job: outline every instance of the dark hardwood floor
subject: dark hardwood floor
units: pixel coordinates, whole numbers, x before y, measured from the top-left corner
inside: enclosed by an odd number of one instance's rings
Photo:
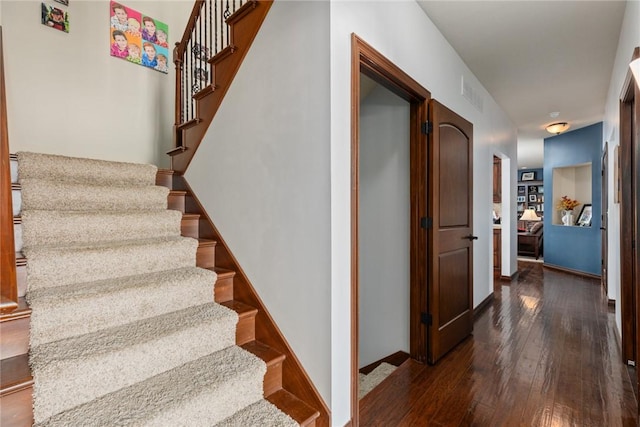
[[[476,318],[473,336],[463,342],[434,366],[426,366],[409,359],[378,387],[360,401],[360,426],[367,426],[584,426],[637,426],[637,404],[628,369],[622,361],[614,327],[614,314],[610,311],[598,281],[544,268],[539,263],[519,262],[519,278],[510,283],[503,282],[496,291],[494,301]]]

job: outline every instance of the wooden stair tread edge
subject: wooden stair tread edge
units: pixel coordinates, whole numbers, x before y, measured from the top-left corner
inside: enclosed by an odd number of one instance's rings
[[[192,98],[195,100],[199,100],[214,92],[217,88],[215,84],[209,84],[201,90],[194,94],[193,94]]]
[[[187,192],[183,190],[176,190],[170,189],[169,194],[169,196],[182,196],[186,195]]]
[[[257,315],[258,309],[249,305],[235,300],[230,301],[226,301],[219,304],[224,306],[234,311],[238,314],[239,318],[243,318]]]
[[[199,118],[194,118],[186,122],[179,124],[175,126],[176,130],[182,130],[187,129],[194,126],[198,124],[202,121],[202,119],[198,117]],[[182,146],[179,146],[169,151],[175,151],[173,150],[182,151],[186,150],[186,148]]]
[[[186,147],[182,146],[178,146],[166,152],[166,154],[170,156],[174,156],[182,153],[186,151],[187,149]]]
[[[231,55],[237,50],[236,46],[230,44],[226,47],[221,50],[211,58],[208,60],[209,64],[214,65],[221,62],[223,60]]]
[[[269,366],[279,363],[283,362],[286,357],[284,354],[256,340],[247,343],[240,346],[245,350],[248,351],[261,359]]]
[[[18,303],[12,299],[3,295],[1,296],[0,297],[0,314],[9,313],[13,313],[18,307]]]
[[[216,240],[199,238],[198,237],[199,247],[217,246],[217,242]]]
[[[2,396],[33,386],[33,380],[27,354],[20,355],[0,360],[0,372],[2,373],[0,376],[0,396]]]
[[[215,272],[218,276],[220,278],[234,277],[236,273],[235,271],[226,269],[219,267],[211,267],[210,270]]]
[[[5,313],[0,313],[0,323],[2,322],[15,320],[31,316],[32,309],[28,305],[24,297],[19,297],[17,303],[17,307],[13,311]]]
[[[249,0],[239,8],[231,15],[225,20],[228,25],[233,25],[241,19],[258,6],[258,0]]]
[[[320,413],[300,399],[285,389],[281,389],[266,397],[266,399],[292,418],[302,426],[308,425],[314,422],[319,417]]]

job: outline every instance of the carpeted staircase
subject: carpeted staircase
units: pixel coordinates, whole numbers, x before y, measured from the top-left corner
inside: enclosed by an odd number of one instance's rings
[[[238,313],[213,301],[213,286],[217,276],[212,270],[196,267],[197,240],[180,236],[182,213],[166,209],[169,189],[155,185],[157,169],[153,166],[91,160],[30,153],[18,153],[19,177],[22,190],[23,252],[27,260],[27,299],[31,307],[30,363],[34,379],[34,419],[37,426],[296,426],[296,422],[263,398],[263,379],[267,368],[262,360],[235,344]]]

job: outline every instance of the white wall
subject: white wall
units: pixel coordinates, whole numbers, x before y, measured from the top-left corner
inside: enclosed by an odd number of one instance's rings
[[[214,222],[317,388],[327,403],[331,400],[331,346],[329,325],[331,321],[330,251],[329,72],[329,2],[281,2],[275,1],[264,23],[231,86],[186,174],[186,178]]]
[[[614,150],[620,143],[619,116],[619,101],[625,79],[629,70],[629,64],[634,48],[640,46],[640,1],[628,1],[626,7],[610,84],[607,96],[605,111],[605,119],[603,125],[603,144],[608,141],[608,157],[609,161],[608,172],[608,181],[609,185],[608,196],[609,213],[608,218],[608,258],[609,262],[608,283],[609,298],[616,300],[616,322],[619,334],[621,330],[620,295],[620,224],[620,205],[614,202],[614,179],[613,174]]]
[[[379,85],[360,103],[360,169],[359,258],[360,266],[359,299],[359,367],[365,366],[399,351],[409,352],[409,327],[410,239],[410,107],[408,102]]]
[[[23,150],[103,159],[153,163],[163,166],[169,166],[169,157],[164,153],[172,147],[172,134],[175,80],[173,67],[165,74],[112,57],[109,53],[109,2],[100,0],[86,1],[71,0],[68,7],[49,1],[45,2],[68,11],[70,18],[70,30],[68,34],[40,24],[41,1],[12,1],[2,0],[1,22],[3,29],[10,148],[11,152]],[[169,44],[173,45],[182,35],[194,1],[126,1],[124,5],[155,17],[169,25]]]

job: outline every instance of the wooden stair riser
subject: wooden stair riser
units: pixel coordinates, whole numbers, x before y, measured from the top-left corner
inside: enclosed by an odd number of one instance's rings
[[[196,254],[196,266],[203,268],[212,268],[216,266],[215,261],[215,256],[216,242],[212,240],[200,239],[199,245]]]
[[[186,237],[199,238],[200,234],[199,233],[199,228],[200,216],[195,214],[184,214],[181,223],[181,235]]]
[[[211,269],[217,273],[217,280],[214,287],[214,301],[218,303],[228,302],[233,300],[233,292],[234,280],[235,272],[228,270],[217,268]]]
[[[29,350],[29,345],[30,317],[23,317],[21,318],[7,320],[0,323],[0,335],[2,338],[0,345],[0,354],[3,359],[12,357],[27,353]]]
[[[32,396],[33,392],[33,388],[32,386],[20,390],[0,397],[0,425],[10,427],[28,427],[33,425],[33,412],[32,410],[33,400]]]
[[[186,193],[182,191],[170,190],[168,197],[168,209],[173,210],[177,210],[185,214],[185,197]]]
[[[238,322],[236,328],[236,345],[241,346],[255,340],[255,320],[257,312],[256,308],[250,306],[237,301],[227,301],[220,304],[234,311],[238,314]]]
[[[285,355],[273,349],[262,343],[255,341],[249,343],[241,346],[246,350],[252,353],[263,360],[267,367],[263,382],[263,390],[264,396],[268,396],[282,389],[282,368]]]

